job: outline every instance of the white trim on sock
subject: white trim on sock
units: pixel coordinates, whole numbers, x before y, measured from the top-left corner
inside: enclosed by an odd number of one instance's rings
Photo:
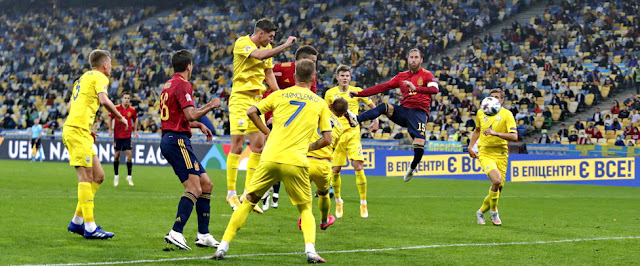
[[[312,253],[316,254],[316,252],[315,248],[314,243],[306,243],[305,246],[305,253]]]
[[[228,190],[227,197],[231,197],[235,195],[237,195],[236,191],[234,190]]]
[[[229,242],[222,240],[224,241],[220,241],[220,243],[217,249],[218,250],[224,250],[225,252],[228,251],[229,247]]]
[[[365,204],[366,205],[367,204],[367,200],[362,200],[361,199],[360,204]]]
[[[86,231],[91,233],[95,232],[95,231],[97,227],[96,223],[94,222],[86,222],[85,225],[85,229]]]
[[[74,215],[72,219],[72,223],[77,224],[75,225],[80,225],[84,223],[84,218],[76,215]]]

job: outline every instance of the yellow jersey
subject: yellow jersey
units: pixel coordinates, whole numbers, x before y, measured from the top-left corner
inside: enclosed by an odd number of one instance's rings
[[[307,157],[310,139],[319,129],[321,132],[328,131],[332,131],[330,120],[330,114],[331,112],[325,102],[318,96],[305,87],[294,86],[283,90],[276,91],[255,105],[262,114],[273,111],[272,130],[265,145],[261,158],[261,161],[273,162],[305,167],[309,165]]]
[[[359,104],[363,102],[366,106],[373,102],[367,97],[350,97],[348,92],[352,91],[359,92],[363,90],[359,87],[349,86],[346,92],[341,92],[339,85],[326,91],[325,96],[325,100],[330,106],[336,98],[343,98],[348,101],[349,106],[349,110],[358,116],[359,110]],[[339,118],[340,122],[344,125],[348,125],[349,123],[347,118],[343,116]]]
[[[480,127],[480,136],[478,142],[479,155],[487,154],[488,155],[508,155],[508,141],[496,136],[484,135],[484,131],[490,128],[496,132],[507,133],[517,133],[517,126],[512,112],[504,108],[502,108],[495,116],[488,116],[483,113],[482,110],[478,110],[476,117],[476,127]]]
[[[92,70],[85,73],[74,83],[70,100],[69,113],[63,126],[72,126],[88,130],[90,130],[94,122],[96,114],[100,106],[98,95],[100,93],[107,93],[107,89],[109,82],[109,78],[101,72]]]
[[[308,152],[308,156],[324,159],[332,160],[332,155],[335,148],[344,130],[340,122],[338,117],[332,112],[330,112],[330,123],[332,127],[332,140],[331,144],[320,149]],[[311,138],[311,142],[314,142],[321,138],[321,131],[318,129],[316,134]]]
[[[249,56],[254,50],[272,49],[271,43],[265,47],[258,48],[256,44],[252,42],[249,35],[237,39],[234,45],[232,92],[237,92],[255,90],[259,90],[261,95],[266,89],[263,83],[265,79],[265,69],[273,68],[273,59],[271,58],[260,60]]]

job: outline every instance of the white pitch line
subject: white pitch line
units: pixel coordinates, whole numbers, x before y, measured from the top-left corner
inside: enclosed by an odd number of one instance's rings
[[[456,247],[499,246],[522,245],[530,245],[551,244],[573,242],[602,241],[615,240],[631,240],[640,239],[640,236],[629,236],[627,237],[606,237],[590,238],[568,239],[544,241],[518,242],[512,242],[476,243],[441,244],[412,246],[371,249],[340,250],[330,251],[324,251],[318,253],[322,254],[355,253],[405,250]],[[196,260],[201,260],[210,259],[212,256],[203,256],[199,257],[187,257],[177,258],[155,259],[125,261],[103,262],[79,263],[57,264],[25,264],[22,266],[65,266],[88,265],[112,265],[162,262]],[[289,252],[287,253],[267,253],[247,254],[229,255],[225,258],[250,257],[277,256],[283,256],[302,255],[305,253],[299,252]]]

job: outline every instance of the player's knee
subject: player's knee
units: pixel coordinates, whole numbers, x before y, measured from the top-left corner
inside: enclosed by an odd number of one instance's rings
[[[190,187],[186,189],[186,191],[192,194],[197,197],[199,197],[202,193],[202,188],[199,186],[193,186],[195,187]]]
[[[317,193],[320,196],[324,196],[328,194],[329,193],[328,189],[322,189],[324,190],[319,189],[318,188]]]
[[[416,138],[413,141],[414,147],[416,146],[414,145],[422,146],[420,147],[424,148],[426,141],[425,139]]]
[[[252,152],[255,153],[262,153],[264,146],[264,144],[259,142],[257,143],[255,144],[257,145],[251,145],[250,147]]]
[[[201,188],[202,192],[206,193],[210,193],[212,190],[212,182],[208,179],[203,179],[201,182]]]
[[[260,197],[259,197],[253,192],[246,194],[246,199],[250,202],[256,204],[260,199]]]
[[[332,168],[332,173],[340,173],[341,169],[341,167],[339,166],[335,166],[333,167]]]
[[[353,161],[353,166],[355,171],[359,171],[363,170],[363,161]]]

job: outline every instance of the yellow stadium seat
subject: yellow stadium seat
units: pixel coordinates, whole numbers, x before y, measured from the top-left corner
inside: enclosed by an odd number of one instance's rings
[[[595,96],[594,94],[590,94],[586,95],[585,101],[586,105],[591,106],[593,104]]]

